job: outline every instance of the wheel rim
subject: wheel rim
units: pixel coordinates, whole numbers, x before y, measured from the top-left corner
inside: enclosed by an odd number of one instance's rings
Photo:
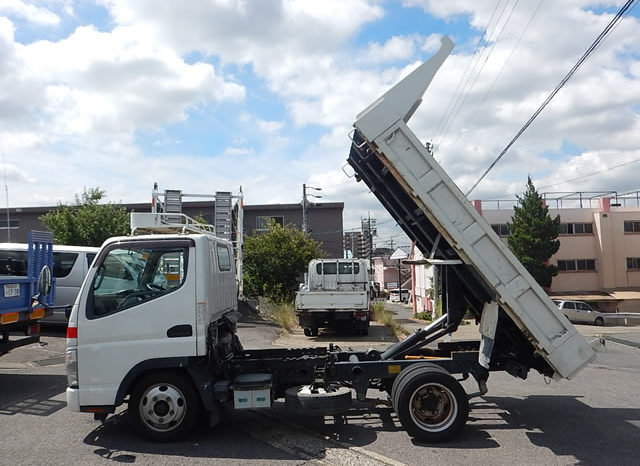
[[[167,432],[179,426],[185,417],[187,408],[184,395],[178,388],[173,385],[164,383],[151,386],[146,390],[141,398],[139,406],[140,417],[145,424],[151,429],[158,432]]]
[[[447,429],[453,424],[456,418],[458,410],[458,405],[454,393],[447,387],[441,384],[433,383],[429,383],[421,386],[416,389],[411,396],[409,402],[409,410],[411,417],[415,424],[423,430],[430,432],[439,432]]]

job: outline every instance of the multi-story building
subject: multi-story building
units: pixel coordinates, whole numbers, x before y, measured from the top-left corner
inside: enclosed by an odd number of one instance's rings
[[[342,239],[344,202],[333,202],[331,203],[314,203],[311,207],[307,206],[307,215],[308,231],[315,240],[322,243],[322,248],[328,258],[343,258],[343,243]],[[246,235],[252,235],[264,230],[270,219],[282,225],[292,224],[298,228],[302,227],[302,204],[268,204],[266,205],[244,205],[244,211],[243,230]],[[26,242],[29,230],[46,230],[39,218],[44,214],[55,209],[55,206],[40,207],[11,208],[9,212],[9,229],[5,216],[3,224],[0,220],[0,241]],[[182,202],[181,211],[191,217],[200,216],[213,225],[215,221],[215,212],[214,203],[209,201]],[[122,205],[130,212],[151,212],[151,203],[131,203]]]
[[[551,218],[560,217],[560,250],[549,260],[559,268],[558,276],[554,277],[549,293],[553,297],[589,302],[603,312],[640,312],[640,203],[636,192],[631,196],[610,194],[605,197],[589,197],[587,193],[559,193],[563,196],[545,197]],[[504,201],[473,201],[474,205],[498,235],[506,241],[509,232],[508,224],[511,220],[514,202]],[[422,300],[420,289],[429,289],[430,283],[416,286],[416,300]],[[429,266],[415,266],[419,270]]]

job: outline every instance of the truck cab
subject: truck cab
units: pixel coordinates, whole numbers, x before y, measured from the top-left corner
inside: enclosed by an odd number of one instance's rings
[[[67,368],[68,378],[67,401],[72,410],[108,414],[136,389],[137,380],[159,371],[164,372],[179,369],[200,359],[206,359],[210,324],[234,326],[232,315],[237,309],[237,292],[232,244],[228,241],[205,234],[193,235],[174,234],[111,238],[105,242],[90,269],[71,313],[67,335]],[[158,421],[158,430],[163,431],[162,423]],[[217,331],[220,338],[224,332]]]
[[[296,312],[298,316],[300,325],[307,336],[317,336],[319,328],[326,327],[350,327],[360,334],[367,334],[370,320],[370,309],[371,283],[369,279],[369,261],[365,259],[315,259],[309,262],[305,283],[296,295]]]

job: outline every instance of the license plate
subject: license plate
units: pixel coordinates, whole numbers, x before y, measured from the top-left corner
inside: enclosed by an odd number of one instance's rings
[[[4,296],[5,298],[16,297],[20,296],[20,285],[18,284],[5,284],[4,287]]]

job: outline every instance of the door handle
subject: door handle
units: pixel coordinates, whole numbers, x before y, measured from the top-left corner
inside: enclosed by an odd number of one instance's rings
[[[172,338],[185,337],[189,337],[193,335],[193,330],[191,325],[187,324],[183,324],[181,325],[177,325],[167,330],[167,337]]]

